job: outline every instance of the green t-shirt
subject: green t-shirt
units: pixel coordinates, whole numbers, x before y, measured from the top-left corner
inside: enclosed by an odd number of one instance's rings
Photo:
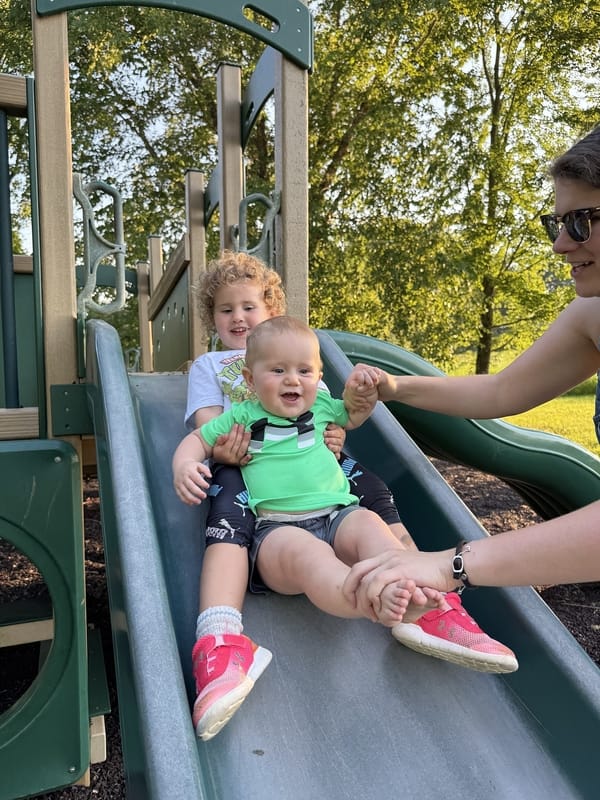
[[[250,400],[235,404],[227,411],[203,425],[199,431],[209,445],[213,446],[218,436],[229,431],[234,423],[239,423],[252,432],[249,451],[252,455],[251,462],[240,469],[249,494],[249,506],[254,513],[262,508],[285,513],[311,511],[334,505],[346,506],[358,502],[358,498],[350,493],[350,486],[334,455],[326,446],[323,437],[327,424],[333,422],[344,427],[348,421],[348,415],[342,400],[332,398],[327,392],[319,390],[314,404],[310,410],[296,419],[287,419],[268,414],[258,401]]]

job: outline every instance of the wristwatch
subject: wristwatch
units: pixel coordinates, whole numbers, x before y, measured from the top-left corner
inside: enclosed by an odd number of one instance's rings
[[[471,551],[470,545],[464,540],[456,545],[455,554],[452,559],[452,576],[454,580],[459,580],[463,583],[457,590],[458,594],[461,594],[465,588],[474,588],[469,579],[465,569],[463,554]]]

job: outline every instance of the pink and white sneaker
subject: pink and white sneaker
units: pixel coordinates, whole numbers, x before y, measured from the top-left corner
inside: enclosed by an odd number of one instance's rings
[[[231,718],[251,691],[255,682],[271,661],[272,653],[268,650],[257,645],[244,635],[223,634],[204,636],[195,643],[192,653],[193,671],[196,683],[197,696],[193,709],[193,723],[198,737],[206,742],[216,735]]]
[[[478,671],[492,673],[509,673],[518,670],[518,662],[512,650],[487,635],[464,609],[458,594],[451,592],[444,597],[451,608],[447,610],[435,609],[426,613],[413,623],[399,623],[392,628],[392,635],[403,644],[416,651]]]

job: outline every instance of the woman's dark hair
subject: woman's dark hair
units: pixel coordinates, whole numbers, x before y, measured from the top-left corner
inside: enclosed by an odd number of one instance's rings
[[[583,181],[593,187],[600,188],[600,124],[576,143],[554,161],[550,168],[550,175],[554,180],[561,179],[578,180]]]

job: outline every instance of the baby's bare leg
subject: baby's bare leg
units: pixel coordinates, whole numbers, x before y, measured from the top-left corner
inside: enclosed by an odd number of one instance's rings
[[[318,539],[308,532],[293,526],[285,525],[271,532],[264,540],[260,548],[257,559],[257,566],[266,585],[273,590],[281,594],[305,594],[314,605],[332,615],[345,618],[360,618],[364,615],[347,601],[341,590],[350,568],[338,558],[330,545]]]
[[[401,545],[402,549],[414,551],[418,549],[415,543],[407,529],[401,522],[389,524],[389,527],[395,537]]]
[[[389,527],[380,517],[370,510],[358,508],[343,519],[338,529],[334,544],[335,551],[339,558],[349,565],[385,550],[395,549],[402,550],[411,549],[410,545],[401,541],[401,531],[408,533],[401,523]],[[422,613],[438,606],[438,592],[433,596],[426,596],[421,589],[415,589],[413,581],[395,581],[385,586],[379,597],[380,604],[373,609],[378,622],[390,627],[400,622],[411,604],[423,608]]]

